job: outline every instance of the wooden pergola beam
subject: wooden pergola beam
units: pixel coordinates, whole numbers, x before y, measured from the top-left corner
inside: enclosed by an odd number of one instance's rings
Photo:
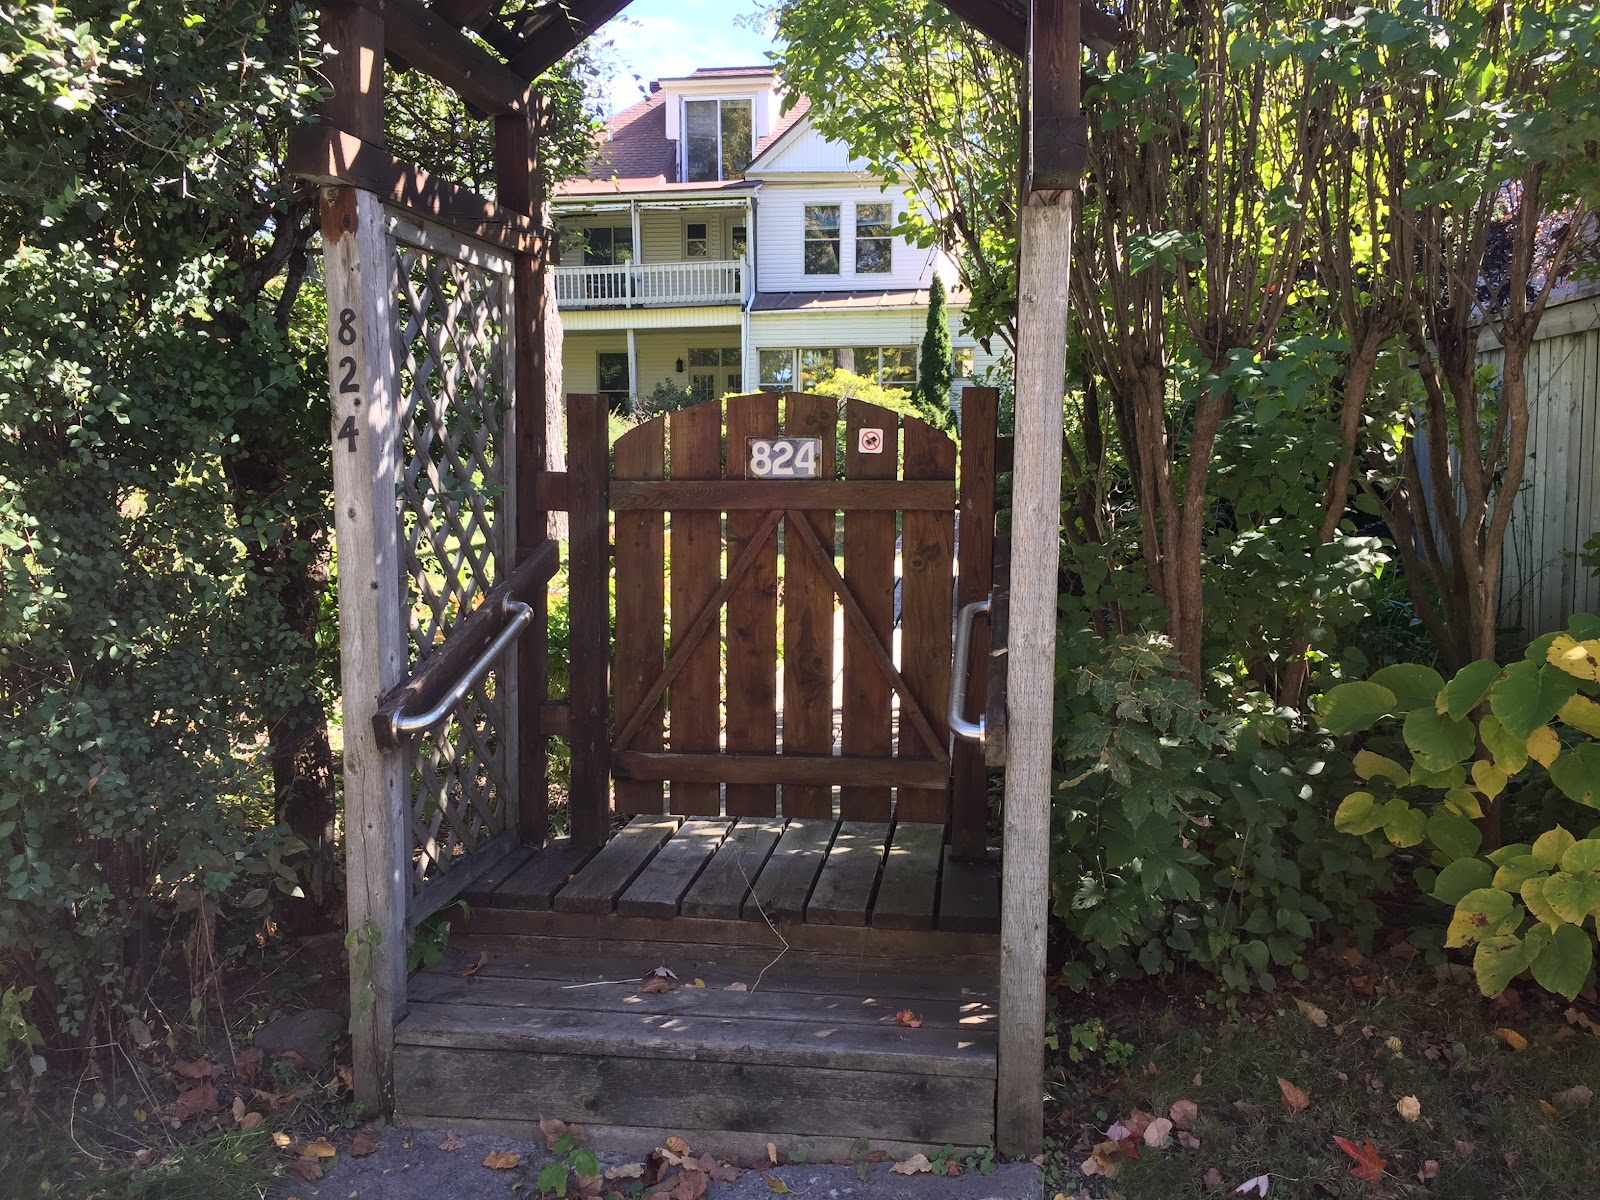
[[[550,17],[524,39],[524,47],[509,59],[507,65],[512,72],[524,79],[533,79],[550,69],[596,30],[626,7],[630,0],[559,0],[548,7],[552,10]]]
[[[460,24],[470,24],[474,11],[466,11],[467,20],[456,23],[415,0],[365,0],[374,5],[380,4],[384,19],[385,49],[453,89],[469,104],[487,114],[496,115],[526,110],[529,98],[528,80],[460,32]],[[469,6],[459,4],[451,9],[452,18]]]
[[[999,46],[1019,58],[1026,58],[1028,51],[1027,2],[1011,3],[1006,0],[939,0],[944,7],[987,36]],[[1098,52],[1123,42],[1125,30],[1119,19],[1091,4],[1083,4],[1080,9],[1082,42]]]

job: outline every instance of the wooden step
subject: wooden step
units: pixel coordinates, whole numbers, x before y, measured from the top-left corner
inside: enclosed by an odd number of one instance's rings
[[[652,955],[556,958],[545,949],[511,941],[485,954],[471,976],[462,975],[463,948],[411,981],[408,1012],[396,1032],[396,1109],[412,1123],[529,1122],[548,1115],[598,1128],[673,1128],[695,1143],[695,1134],[781,1130],[799,1137],[868,1139],[936,1145],[988,1145],[992,1140],[997,1055],[992,976],[964,984],[896,974],[891,970],[814,974],[806,967],[763,972],[751,957],[702,977],[685,975],[670,993],[645,994],[636,981],[658,963]],[[475,937],[472,945],[495,946],[495,940]]]

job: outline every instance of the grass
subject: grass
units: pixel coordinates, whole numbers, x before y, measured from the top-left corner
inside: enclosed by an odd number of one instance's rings
[[[18,1123],[0,1115],[0,1195],[81,1200],[259,1200],[267,1187],[271,1134],[264,1126],[247,1132],[226,1131],[166,1145],[150,1165],[139,1168],[122,1165],[127,1155],[115,1155],[105,1145],[82,1146],[64,1131],[33,1121]]]
[[[1578,1084],[1600,1090],[1600,1039],[1568,1022],[1561,1003],[1529,995],[1521,1005],[1490,1006],[1461,973],[1436,974],[1418,964],[1397,977],[1356,976],[1373,995],[1357,994],[1337,967],[1299,994],[1246,998],[1232,1013],[1205,1007],[1193,996],[1166,997],[1128,989],[1095,1005],[1110,1034],[1136,1049],[1127,1065],[1061,1063],[1055,1074],[1048,1182],[1068,1197],[1121,1195],[1138,1200],[1228,1195],[1246,1179],[1267,1174],[1273,1200],[1298,1198],[1435,1196],[1455,1200],[1577,1200],[1600,1195],[1600,1096],[1585,1107],[1555,1108],[1551,1099]],[[1079,1167],[1108,1125],[1135,1110],[1164,1117],[1178,1099],[1196,1103],[1199,1150],[1139,1148],[1137,1161],[1119,1155],[1115,1178],[1084,1177]],[[1369,1138],[1388,1162],[1381,1183],[1364,1182],[1351,1175],[1352,1161],[1333,1143],[1336,1134],[1359,1144]],[[1280,1092],[1280,1076],[1309,1094],[1309,1107],[1292,1112]],[[1408,1095],[1420,1103],[1420,1119],[1408,1122],[1396,1107]],[[1520,1052],[1496,1033],[1506,1027],[1527,1038]],[[1326,1013],[1325,1026],[1305,1014],[1296,998]],[[1062,1013],[1083,1012],[1082,998],[1062,997]],[[1207,1168],[1215,1168],[1226,1186],[1207,1190]],[[1431,1180],[1418,1179],[1430,1160],[1438,1165]]]

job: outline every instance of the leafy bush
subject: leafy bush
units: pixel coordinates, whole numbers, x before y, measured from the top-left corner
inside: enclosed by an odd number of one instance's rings
[[[1276,987],[1278,970],[1305,977],[1302,955],[1320,927],[1347,929],[1366,942],[1377,924],[1373,896],[1387,887],[1386,870],[1358,841],[1333,830],[1329,781],[1338,771],[1326,744],[1297,735],[1272,710],[1223,712],[1208,704],[1180,674],[1164,640],[1151,635],[1101,641],[1085,628],[1063,626],[1058,637],[1056,792],[1052,825],[1052,906],[1059,923],[1081,947],[1066,976],[1076,987],[1106,975],[1159,974],[1191,962],[1214,974],[1225,991]]]
[[[1559,822],[1531,831],[1528,840],[1495,846],[1504,815],[1521,833],[1555,790],[1571,817],[1593,821],[1586,811],[1600,806],[1600,655],[1600,617],[1577,616],[1566,632],[1535,639],[1522,659],[1505,666],[1484,659],[1468,665],[1447,682],[1431,667],[1404,663],[1382,669],[1367,680],[1342,684],[1325,694],[1320,709],[1325,727],[1339,735],[1369,732],[1353,761],[1364,785],[1345,796],[1334,819],[1339,830],[1366,838],[1380,856],[1415,850],[1417,882],[1435,899],[1453,908],[1444,942],[1450,948],[1474,947],[1475,976],[1484,994],[1496,995],[1526,969],[1541,986],[1572,998],[1590,977],[1594,956],[1593,920],[1600,915],[1600,825],[1580,839]],[[1513,797],[1518,809],[1502,812]],[[1492,845],[1483,853],[1486,828]]]

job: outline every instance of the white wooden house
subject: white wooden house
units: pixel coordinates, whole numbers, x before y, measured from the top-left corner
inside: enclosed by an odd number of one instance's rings
[[[957,380],[969,380],[992,364],[993,358],[961,332],[964,300],[952,261],[940,250],[920,248],[890,232],[908,201],[812,128],[804,100],[784,111],[785,98],[770,67],[700,69],[686,77],[656,81],[648,98],[616,115],[586,177],[559,187],[552,208],[562,236],[562,258],[554,273],[563,329],[564,391],[603,394],[618,408],[667,381],[705,398],[753,390],[806,390],[835,366],[907,389],[914,383],[933,274],[946,283]]]

